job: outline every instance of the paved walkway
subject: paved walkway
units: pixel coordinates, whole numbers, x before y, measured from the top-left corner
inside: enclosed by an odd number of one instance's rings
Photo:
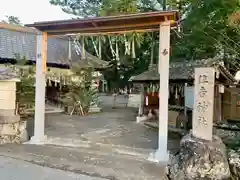
[[[8,145],[0,146],[0,157],[6,157],[15,159],[43,166],[72,172],[82,174],[93,177],[101,178],[109,180],[167,180],[165,173],[165,168],[159,164],[151,163],[140,158],[101,151],[95,151],[90,149],[82,148],[72,148],[53,146],[19,145],[10,144]],[[24,166],[29,164],[17,162],[13,162],[8,165],[9,163],[8,159],[2,163],[0,158],[0,163],[5,164],[6,162],[6,168],[9,168],[9,174],[17,174],[25,171]],[[45,168],[42,168],[46,170],[36,170],[35,166],[30,166],[33,168],[28,169],[28,173],[24,173],[31,176],[33,172],[46,174],[49,172],[52,177],[56,174],[52,171]],[[63,177],[67,177],[68,173],[59,173],[63,178],[65,180],[69,179]],[[20,167],[18,166],[22,166],[19,171],[14,172],[11,168]],[[38,180],[38,174],[36,174],[34,179]],[[72,174],[73,178],[77,177],[76,174]],[[1,173],[1,179],[4,179]],[[61,179],[59,178],[51,178],[54,179]]]
[[[60,113],[65,111],[62,109],[62,108],[54,106],[49,104],[45,104],[45,113]]]
[[[116,110],[111,108],[111,97],[105,97],[102,103],[103,112],[87,116],[72,116],[60,113],[54,113],[46,114],[45,125],[45,132],[48,136],[48,140],[47,144],[57,145],[59,146],[51,146],[47,145],[43,146],[27,145],[7,145],[0,148],[0,156],[7,156],[28,161],[34,163],[42,165],[70,171],[77,173],[113,180],[166,180],[165,171],[165,167],[145,160],[150,155],[148,154],[158,148],[158,132],[143,125],[136,124],[136,109],[125,108],[124,100],[121,96]],[[179,145],[179,138],[169,136],[168,147],[170,151],[175,151]],[[33,134],[33,125],[34,121],[30,118],[28,122],[28,132],[31,137]]]
[[[92,177],[75,173],[71,172],[68,172],[56,169],[41,166],[23,161],[24,160],[19,160],[7,157],[0,156],[0,169],[1,179],[4,180],[107,180],[105,179]]]
[[[101,107],[103,108],[103,112],[87,116],[80,116],[74,115],[72,116],[61,113],[47,113],[45,120],[45,132],[48,137],[48,144],[76,147],[82,147],[91,145],[92,146],[103,146],[111,151],[117,151],[123,153],[129,152],[133,154],[143,153],[146,158],[150,155],[149,154],[158,148],[158,131],[155,129],[149,128],[143,125],[136,123],[137,110],[133,108],[125,108],[126,99],[122,96],[117,96],[117,109],[111,109],[112,101],[112,96],[101,96]],[[168,149],[174,153],[179,149],[179,137],[174,137],[169,134]],[[31,137],[33,134],[33,118],[30,118],[28,122],[28,132]]]
[[[45,131],[51,144],[72,146],[81,147],[81,145],[85,143],[100,144],[112,146],[128,147],[138,149],[144,149],[152,151],[158,148],[158,133],[156,130],[152,129],[140,124],[136,124],[135,119],[136,114],[133,109],[119,108],[113,110],[113,109],[100,113],[92,115],[86,116],[72,116],[64,114],[58,113],[54,113],[46,114]],[[179,142],[179,138],[169,136],[169,141],[168,146],[169,150],[174,151],[178,150]],[[28,131],[30,136],[34,135],[33,134],[33,119],[28,120]]]

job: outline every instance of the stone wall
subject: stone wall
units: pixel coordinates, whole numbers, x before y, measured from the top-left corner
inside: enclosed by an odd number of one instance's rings
[[[20,116],[15,114],[16,100],[16,81],[13,81],[9,80],[7,81],[0,81],[0,144],[13,143],[20,143],[28,140],[28,137],[26,129],[26,121],[21,121]]]
[[[17,121],[19,122],[5,123],[0,122],[0,144],[15,143],[19,143],[27,141],[29,138],[28,139],[28,134],[26,130],[26,121]]]
[[[0,81],[0,111],[3,110],[11,110],[9,111],[15,110],[16,102],[16,82],[14,81]]]

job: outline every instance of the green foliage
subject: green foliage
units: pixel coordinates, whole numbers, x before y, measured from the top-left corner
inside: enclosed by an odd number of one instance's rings
[[[78,16],[82,17],[86,17],[99,16],[99,10],[102,4],[102,0],[50,0],[50,3],[54,5],[60,6],[64,12]]]
[[[193,60],[213,57],[217,55],[222,55],[226,58],[230,56],[235,58],[232,60],[225,60],[225,63],[230,65],[235,70],[240,68],[239,63],[240,58],[239,49],[240,36],[239,35],[240,30],[239,26],[230,26],[229,17],[240,9],[239,0],[166,0],[83,0],[85,1],[75,0],[68,1],[64,0],[51,0],[52,3],[63,8],[65,12],[71,13],[80,16],[97,16],[114,15],[139,12],[143,12],[161,10],[165,7],[169,9],[179,9],[181,16],[180,32],[176,29],[171,31],[171,60],[177,60],[181,59],[188,60],[193,59]],[[129,34],[127,38],[130,41],[134,41],[140,45],[135,46],[136,52],[136,58],[125,54],[125,41],[123,36],[111,37],[114,49],[117,41],[120,57],[118,62],[110,49],[110,42],[106,36],[104,41],[102,41],[102,59],[104,60],[111,61],[112,67],[113,68],[103,73],[105,78],[112,83],[117,82],[116,84],[126,84],[128,78],[133,75],[143,72],[147,67],[151,58],[151,45],[154,40],[158,42],[158,36],[155,36],[153,41],[148,35],[144,34],[138,37],[133,38],[134,34]],[[93,47],[92,38],[86,38],[88,42],[86,46],[86,50],[93,54],[98,55]],[[157,58],[157,44],[155,44],[156,48],[154,52],[154,57]],[[97,45],[98,43],[96,39],[94,41]],[[119,77],[124,77],[123,79]]]
[[[239,135],[234,138],[230,139],[228,143],[226,143],[227,147],[230,149],[238,150],[240,147],[240,143],[239,138],[240,140],[240,135]]]
[[[137,0],[121,0],[117,1],[107,0],[103,0],[102,6],[100,10],[100,16],[108,16],[113,15],[126,14],[131,13],[138,12],[137,4]]]
[[[6,20],[3,20],[2,22],[15,25],[22,25],[20,19],[18,17],[12,16],[6,16]]]
[[[222,53],[226,55],[237,55],[238,48],[236,48],[236,38],[238,39],[236,32],[228,25],[228,18],[235,10],[239,8],[239,4],[238,0],[206,0],[198,1],[182,0],[180,6],[180,10],[183,20],[181,26],[182,31],[179,33],[175,32],[173,36],[172,46],[173,50],[173,59],[181,58],[192,59],[199,59],[211,57],[215,56]],[[177,0],[171,0],[170,2],[172,6],[177,7]]]
[[[19,71],[20,77],[20,81],[21,82],[17,83],[17,91],[16,98],[17,102],[18,102],[23,105],[27,105],[28,108],[32,108],[34,107],[35,99],[35,90],[34,83],[35,79],[34,77],[35,73],[35,69],[33,67],[32,67],[25,68],[20,68]]]
[[[84,115],[88,113],[90,105],[99,103],[98,102],[98,96],[97,89],[93,87],[92,80],[93,80],[93,76],[92,75],[93,71],[91,68],[85,69],[83,69],[77,65],[76,65],[72,67],[72,72],[75,74],[71,77],[74,77],[68,86],[68,92],[64,94],[63,93],[62,100],[63,104],[68,107],[73,107],[73,113],[76,113]]]
[[[63,11],[69,14],[72,14],[79,17],[94,17],[104,15],[112,15],[122,13],[129,13],[140,11],[145,11],[143,12],[161,10],[164,5],[162,4],[165,4],[166,0],[49,0],[51,4],[61,7]]]
[[[146,52],[149,47],[151,40],[149,42],[149,38],[145,40],[146,35],[143,34],[133,33],[123,35],[115,36],[102,36],[97,38],[93,37],[84,38],[85,48],[88,52],[96,56],[99,56],[99,43],[101,43],[101,59],[106,61],[110,61],[111,68],[103,72],[105,78],[111,86],[113,88],[125,86],[129,78],[134,74],[144,71],[148,67],[150,58],[150,53]],[[60,6],[65,12],[79,16],[85,17],[98,16],[104,16],[126,14],[146,11],[153,10],[157,10],[161,9],[161,0],[156,1],[154,0],[87,0],[82,1],[76,0],[70,1],[62,0],[50,0],[52,4]]]

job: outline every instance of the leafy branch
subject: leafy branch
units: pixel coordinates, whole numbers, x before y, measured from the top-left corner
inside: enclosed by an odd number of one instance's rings
[[[68,85],[68,91],[62,95],[61,100],[66,107],[71,107],[72,109],[70,114],[75,114],[86,115],[88,112],[91,105],[99,103],[98,102],[98,98],[97,89],[92,85],[93,78],[92,73],[93,75],[93,69],[91,68],[84,68],[84,69],[77,65],[74,65],[71,70],[72,70],[73,74],[72,79]]]

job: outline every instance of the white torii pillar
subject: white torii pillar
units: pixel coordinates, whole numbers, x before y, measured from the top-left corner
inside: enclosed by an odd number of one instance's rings
[[[168,137],[168,107],[169,85],[169,62],[170,40],[170,21],[167,21],[160,24],[159,41],[159,64],[158,62],[160,78],[159,103],[159,127],[158,144],[158,148],[155,153],[152,153],[149,158],[149,160],[157,162],[161,162],[165,163],[168,162],[169,158],[169,154],[167,149]]]
[[[35,96],[35,106],[34,127],[34,136],[31,138],[30,143],[33,144],[43,144],[46,142],[46,138],[44,130],[45,128],[45,95],[46,81],[45,77],[46,69],[47,49],[47,34],[48,33],[44,32],[37,35],[37,41],[36,62],[36,69]]]

